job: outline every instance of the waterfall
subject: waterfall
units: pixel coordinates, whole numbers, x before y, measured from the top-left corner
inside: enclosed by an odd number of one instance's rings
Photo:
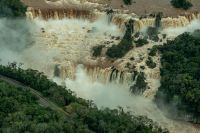
[[[102,67],[94,66],[92,67],[88,66],[84,66],[84,70],[87,74],[91,81],[99,81],[103,83],[108,83],[112,82],[117,84],[121,84],[130,85],[133,81],[133,73],[131,73],[127,71],[121,71],[114,67],[100,68]],[[78,66],[78,63],[77,65],[73,64],[71,64],[71,66],[68,64],[64,65],[55,65],[54,74],[54,76],[56,76],[64,80],[65,79],[75,79],[75,71]],[[58,76],[57,71],[61,72],[60,73]],[[57,67],[58,66],[60,67]]]
[[[26,14],[27,18],[31,19],[40,18],[45,19],[43,20],[54,19],[58,19],[71,18],[75,18],[91,20],[92,22],[92,20],[96,20],[100,14],[99,12],[95,11],[76,9],[69,9],[71,8],[67,9],[36,9],[29,7],[27,10]]]
[[[153,58],[158,67],[150,69],[146,66],[145,62],[148,57],[148,50],[158,43],[152,42],[140,48],[135,48],[130,51],[123,58],[116,60],[108,60],[104,57],[95,58],[91,57],[91,51],[92,47],[104,44],[106,48],[119,43],[120,39],[115,39],[123,36],[123,30],[126,21],[133,19],[134,21],[134,26],[131,30],[138,31],[148,26],[154,26],[155,18],[144,18],[140,19],[134,14],[114,13],[108,18],[113,23],[107,24],[106,13],[95,10],[89,10],[86,8],[81,9],[73,8],[40,8],[29,7],[26,13],[27,17],[32,19],[31,23],[36,25],[32,33],[34,40],[33,45],[22,52],[16,53],[12,51],[6,52],[3,49],[1,55],[3,62],[9,61],[7,58],[11,58],[18,62],[23,62],[25,67],[39,70],[45,73],[50,79],[54,76],[66,81],[66,85],[71,89],[75,91],[81,96],[84,94],[89,96],[83,97],[85,98],[94,100],[99,106],[110,107],[114,108],[119,105],[124,107],[129,106],[135,111],[141,115],[145,115],[160,123],[175,133],[184,131],[189,132],[195,132],[196,129],[191,125],[187,123],[183,124],[179,122],[167,119],[153,103],[152,100],[160,84],[160,62],[159,55]],[[135,71],[140,72],[144,72],[144,75],[149,88],[144,93],[142,97],[138,100],[130,94],[129,87],[134,81],[137,74]],[[188,15],[182,16],[175,18],[168,17],[161,20],[162,27],[177,27],[187,25],[194,19],[200,19],[200,14],[196,13]],[[79,64],[83,64],[84,67],[77,71]],[[102,95],[106,97],[105,99],[98,95]],[[92,90],[85,91],[88,87]],[[173,28],[171,33],[175,33]],[[143,65],[146,69],[141,69]],[[183,31],[189,31],[187,29]],[[142,101],[145,99],[146,102]]]
[[[119,26],[121,28],[123,27],[125,22],[129,20],[131,18],[135,20],[135,25],[134,23],[135,31],[138,31],[146,27],[153,26],[155,25],[155,18],[150,17],[138,19],[138,18],[133,15],[135,14],[114,14],[112,22]],[[197,13],[194,13],[186,15],[175,17],[163,17],[160,24],[158,25],[162,25],[162,28],[177,27],[183,27],[187,25],[192,21],[196,19],[200,19],[200,14],[199,12],[195,12]]]
[[[128,20],[133,19],[135,20],[134,26],[135,32],[139,31],[145,27],[154,26],[155,22],[155,18],[151,17],[139,18],[140,17],[133,13],[128,13],[116,10],[108,9],[110,10],[104,11],[106,10],[98,7],[101,5],[92,4],[87,2],[77,1],[71,1],[71,4],[70,1],[62,0],[64,1],[56,2],[47,2],[45,3],[47,7],[43,8],[38,6],[32,7],[28,7],[26,14],[27,18],[33,19],[37,18],[41,18],[45,20],[52,19],[62,19],[66,18],[75,19],[73,18],[81,19],[85,19],[91,21],[95,21],[100,17],[106,14],[107,12],[108,17],[108,21],[113,23],[117,25],[121,30],[124,30],[125,26],[124,25]],[[200,19],[200,13],[198,12],[194,12],[190,14],[186,14],[176,17],[163,17],[161,21],[162,22],[158,21],[156,22],[160,22],[156,24],[157,25],[162,25],[162,28],[177,27],[183,27],[189,24],[192,20],[199,19]],[[159,19],[159,15],[158,14],[157,19]],[[32,4],[28,4],[26,5],[30,5]]]

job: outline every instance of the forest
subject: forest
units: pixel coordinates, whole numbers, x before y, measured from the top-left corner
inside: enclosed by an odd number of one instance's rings
[[[163,130],[155,123],[151,120],[145,117],[141,116],[133,116],[130,112],[126,112],[121,108],[112,110],[107,108],[98,109],[95,104],[91,101],[87,101],[83,99],[76,97],[72,91],[67,90],[63,87],[58,85],[52,81],[48,80],[46,76],[39,72],[35,70],[30,69],[26,70],[17,67],[15,63],[10,63],[10,66],[0,66],[0,74],[9,77],[18,81],[34,89],[39,92],[45,97],[59,106],[65,111],[69,114],[71,123],[67,123],[68,119],[64,117],[59,112],[54,112],[48,108],[44,108],[38,105],[36,96],[32,95],[28,91],[21,88],[16,88],[12,86],[1,81],[0,84],[0,100],[2,104],[0,106],[0,117],[2,118],[0,122],[0,131],[4,132],[8,131],[12,132],[16,131],[23,132],[37,132],[46,131],[53,132],[82,133],[88,133],[92,132],[101,133],[108,133],[112,132],[121,133],[131,133],[135,132],[140,133],[156,133],[169,132]],[[12,123],[10,127],[9,123]]]
[[[173,117],[182,119],[196,123],[200,123],[200,36],[194,36],[188,33],[183,33],[185,34],[180,35],[173,40],[166,43],[161,47],[154,47],[152,51],[151,50],[151,55],[155,55],[155,51],[159,50],[161,57],[161,66],[162,64],[161,73],[161,85],[156,95],[156,101],[160,107],[164,104],[169,106],[168,111],[172,113],[173,111]],[[174,112],[177,112],[176,116]]]

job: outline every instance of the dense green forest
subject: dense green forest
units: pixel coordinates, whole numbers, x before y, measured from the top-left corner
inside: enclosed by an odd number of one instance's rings
[[[160,133],[164,131],[150,120],[148,118],[140,116],[134,116],[129,113],[125,113],[122,108],[113,110],[107,108],[99,110],[91,101],[87,101],[83,99],[76,97],[73,92],[55,84],[55,83],[49,80],[41,73],[35,70],[30,69],[26,70],[17,67],[15,63],[11,63],[8,67],[0,65],[0,74],[17,80],[34,89],[41,93],[45,97],[52,101],[65,110],[69,114],[70,118],[67,119],[57,112],[53,112],[52,110],[40,107],[36,102],[37,98],[32,95],[26,90],[20,88],[16,88],[7,84],[1,82],[0,87],[0,100],[2,104],[0,106],[0,117],[2,117],[0,124],[0,131],[21,131],[40,132],[44,130],[48,132],[84,133],[96,132],[99,133],[109,133],[113,132],[118,133],[131,133],[135,132],[142,133]],[[72,123],[68,123],[69,119]],[[10,127],[9,123],[13,123]]]
[[[26,8],[20,0],[1,0],[0,3],[0,17],[21,17],[25,16]]]
[[[1,66],[0,64],[0,74],[10,77],[19,81],[35,89],[40,92],[54,102],[60,106],[64,106],[67,105],[72,102],[76,102],[80,103],[81,101],[81,99],[76,98],[73,93],[69,90],[66,90],[64,87],[60,86],[53,82],[48,80],[46,76],[42,73],[35,70],[30,69],[24,70],[20,68],[18,68],[16,63],[10,63],[7,67],[5,66]]]
[[[60,113],[52,110],[50,108],[46,108],[39,105],[37,101],[37,97],[30,93],[31,92],[26,89],[22,88],[17,88],[6,83],[0,80],[0,113],[0,132],[3,133],[17,133],[15,132],[22,133],[28,132],[37,133],[43,133],[41,132],[51,133],[62,132],[73,133],[74,130],[78,133],[89,133],[89,132],[88,128],[81,123],[79,121],[79,123],[74,120],[75,121],[70,121],[67,117]]]
[[[157,49],[161,54],[161,66],[162,64],[161,73],[161,86],[158,91],[156,95],[156,101],[161,108],[163,104],[161,101],[163,101],[165,105],[168,105],[169,111],[173,112],[173,116],[178,118],[183,118],[189,121],[192,121],[196,123],[200,123],[200,36],[193,36],[188,33],[185,33],[175,38],[175,40],[169,41],[161,47],[154,47],[152,51],[151,50],[151,55],[155,55]],[[175,109],[178,109],[176,116],[175,115]]]

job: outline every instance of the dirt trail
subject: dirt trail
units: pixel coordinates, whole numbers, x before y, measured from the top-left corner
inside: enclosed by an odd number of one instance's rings
[[[36,96],[38,97],[38,101],[40,105],[44,107],[48,107],[55,111],[57,111],[61,113],[66,116],[69,116],[69,114],[68,114],[61,108],[49,100],[47,98],[43,97],[41,93],[35,90],[34,89],[27,86],[23,84],[22,83],[7,77],[0,75],[0,80],[2,80],[10,84],[15,86],[16,87],[24,88],[30,91],[30,93],[31,93]]]

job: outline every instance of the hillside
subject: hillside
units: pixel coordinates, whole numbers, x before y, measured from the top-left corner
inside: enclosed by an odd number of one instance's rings
[[[0,132],[36,132],[55,132],[78,133],[90,133],[94,132],[99,133],[121,132],[124,131],[127,133],[137,132],[146,133],[162,133],[162,129],[160,128],[154,123],[151,120],[141,116],[134,116],[129,113],[125,113],[123,109],[113,110],[106,108],[99,110],[94,104],[89,101],[82,100],[75,98],[79,101],[69,102],[65,103],[65,105],[59,105],[56,99],[52,99],[50,95],[55,95],[57,90],[57,94],[63,91],[67,91],[64,93],[70,93],[66,90],[61,90],[64,89],[60,86],[53,85],[58,88],[54,91],[52,91],[51,87],[45,86],[41,84],[38,84],[38,82],[46,82],[48,84],[54,84],[46,79],[41,75],[36,77],[38,71],[32,71],[32,74],[26,75],[31,70],[25,70],[8,67],[1,66],[0,73],[7,76],[14,78],[22,82],[22,83],[17,82],[13,82],[12,79],[6,81],[16,85],[14,86],[1,80],[0,81],[0,92],[1,96],[0,100],[2,104],[0,106]],[[36,93],[41,93],[42,97],[44,97],[53,101],[65,110],[66,114],[62,109],[57,109],[51,106],[45,108],[46,104],[40,100],[38,101],[39,96],[29,90],[28,87],[14,87],[24,83],[29,86],[34,86],[39,88],[44,87],[43,90],[35,89],[31,88],[39,92]],[[73,96],[68,95],[67,99],[71,101]],[[32,80],[26,78],[22,79],[25,75],[32,78]],[[48,95],[43,93],[45,89],[45,92],[49,91]],[[4,80],[6,78],[0,77]],[[36,82],[33,78],[35,78]],[[43,77],[42,79],[39,78]]]

